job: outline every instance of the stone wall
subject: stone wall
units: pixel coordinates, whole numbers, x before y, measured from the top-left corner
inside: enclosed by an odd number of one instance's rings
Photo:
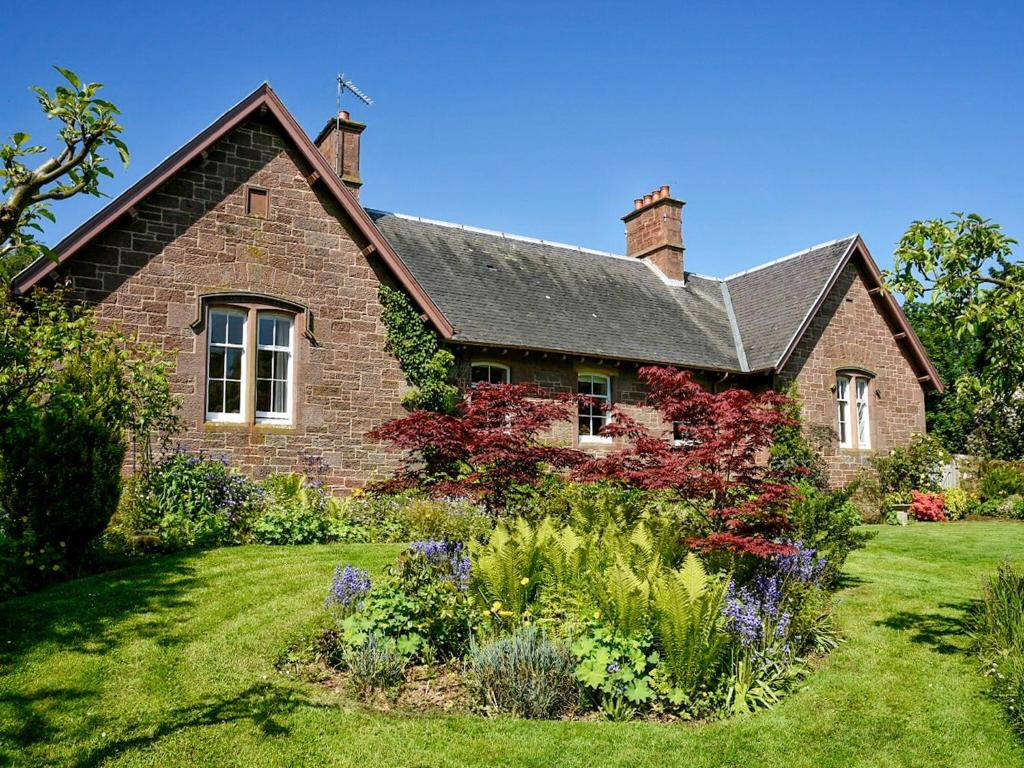
[[[103,234],[67,264],[65,272],[82,298],[96,305],[100,318],[120,323],[124,329],[177,355],[174,390],[183,397],[184,447],[226,454],[234,463],[258,476],[298,468],[300,451],[321,455],[332,469],[331,484],[337,490],[351,489],[388,472],[395,459],[362,437],[372,427],[404,412],[399,403],[405,380],[395,360],[384,351],[384,333],[376,294],[381,277],[360,251],[365,243],[332,198],[304,181],[310,171],[272,127],[253,120],[239,127]],[[309,306],[313,319],[313,341],[302,335],[303,315],[297,316],[295,338],[296,405],[293,425],[218,424],[205,421],[205,328],[194,331],[201,295],[227,291],[252,291]],[[270,190],[269,213],[265,219],[246,215],[245,197],[248,184]]]

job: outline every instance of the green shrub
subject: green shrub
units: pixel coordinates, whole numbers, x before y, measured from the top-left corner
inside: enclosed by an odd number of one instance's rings
[[[159,539],[161,549],[172,550],[209,547],[243,543],[247,540],[252,522],[258,513],[265,494],[257,485],[244,476],[231,472],[227,457],[212,458],[205,454],[191,455],[182,450],[170,455],[154,467],[146,479],[149,508],[141,518],[146,530],[152,530]]]
[[[586,622],[583,634],[572,643],[571,650],[576,660],[574,675],[581,685],[584,701],[591,708],[596,707],[605,717],[615,720],[627,720],[632,718],[638,710],[648,707],[655,698],[655,674],[659,657],[655,650],[649,632],[625,636],[617,633],[600,623],[599,613],[594,620]]]
[[[794,423],[777,428],[769,454],[769,468],[773,474],[785,482],[808,484],[820,490],[827,490],[829,485],[827,465],[824,458],[824,449],[836,440],[835,432],[830,428],[806,428],[802,423],[802,411],[797,388],[794,384],[779,393],[790,399],[782,410]]]
[[[799,486],[799,495],[790,510],[790,519],[794,527],[792,538],[801,542],[804,547],[811,548],[827,559],[825,582],[833,585],[841,573],[850,552],[864,547],[873,534],[861,529],[862,522],[861,513],[851,500],[855,487],[832,491],[822,491],[810,484],[804,483]]]
[[[525,626],[517,629],[510,634],[482,647],[471,646],[468,659],[469,683],[479,702],[489,711],[504,713],[527,718],[557,718],[576,705],[578,697],[576,680],[573,674],[575,659],[563,645],[549,639],[544,631],[534,626]]]
[[[342,525],[339,505],[329,494],[323,486],[309,482],[304,475],[297,473],[274,474],[260,484],[264,493],[263,503],[251,526],[253,540],[259,543],[279,545],[321,543],[345,537],[339,530]]]
[[[434,499],[414,496],[406,498],[397,510],[398,523],[410,538],[468,542],[483,538],[493,529],[493,519],[482,506],[460,499]]]
[[[376,691],[393,689],[404,681],[407,660],[398,651],[394,642],[373,634],[368,634],[363,641],[346,650],[344,654],[344,663],[350,673],[350,682],[357,695],[363,698],[367,698]]]
[[[1016,465],[999,463],[991,465],[985,470],[981,480],[980,488],[981,496],[984,500],[1000,500],[1013,495],[1024,495],[1024,473]]]
[[[964,489],[959,487],[946,489],[943,493],[944,497],[944,509],[947,519],[952,520],[959,520],[964,518],[976,511],[978,505],[978,501],[974,496]]]
[[[869,467],[859,474],[857,497],[864,506],[867,517],[872,521],[886,520],[892,503],[911,503],[911,491],[939,492],[943,466],[950,458],[949,454],[935,438],[927,435],[915,435],[907,446],[895,448],[887,455],[877,455],[869,459]]]
[[[970,629],[975,648],[981,659],[986,673],[992,680],[994,694],[1004,704],[1012,724],[1024,736],[1024,572],[1005,561],[985,586],[982,599],[971,614]]]

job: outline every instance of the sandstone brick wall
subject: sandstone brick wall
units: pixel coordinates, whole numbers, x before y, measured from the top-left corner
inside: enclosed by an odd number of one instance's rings
[[[309,172],[272,127],[252,121],[238,128],[137,208],[69,262],[65,271],[82,297],[96,305],[100,316],[177,355],[174,390],[182,396],[185,431],[180,441],[188,448],[227,454],[235,463],[258,476],[297,468],[299,451],[321,455],[332,469],[331,484],[337,490],[351,489],[388,472],[395,461],[378,445],[365,442],[362,435],[376,424],[403,413],[399,399],[405,381],[396,361],[384,352],[384,330],[376,295],[380,277],[359,250],[365,244],[332,199],[303,180]],[[200,295],[228,291],[255,291],[310,306],[314,319],[315,343],[303,337],[300,316],[295,330],[296,412],[293,426],[206,424],[205,419],[205,330],[192,331]],[[249,184],[270,189],[270,213],[264,220],[245,215],[245,188]]]
[[[834,442],[827,451],[831,480],[837,485],[851,481],[873,452],[887,453],[892,448],[906,444],[913,435],[925,432],[924,394],[913,368],[878,309],[856,265],[851,263],[845,269],[780,377],[781,383],[796,381],[802,402],[805,425],[824,425],[836,430],[838,419],[834,388],[837,370],[845,368],[861,369],[875,374],[870,385],[871,411],[871,450],[841,449]]]

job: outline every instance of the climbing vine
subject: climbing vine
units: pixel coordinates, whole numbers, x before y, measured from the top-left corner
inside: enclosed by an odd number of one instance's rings
[[[379,289],[379,299],[383,308],[382,317],[387,333],[386,350],[395,356],[408,380],[415,388],[403,398],[403,405],[410,410],[426,410],[442,412],[453,412],[458,400],[458,388],[450,383],[454,360],[453,355],[440,346],[436,332],[426,325],[406,294],[398,289],[382,284]]]

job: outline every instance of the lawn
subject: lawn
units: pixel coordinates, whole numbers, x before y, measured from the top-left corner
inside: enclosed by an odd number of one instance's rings
[[[883,528],[868,549],[851,558],[839,616],[848,641],[830,655],[801,690],[769,712],[707,726],[491,720],[467,716],[377,714],[345,702],[313,685],[287,679],[273,670],[276,656],[318,613],[334,564],[349,561],[378,571],[398,550],[392,546],[245,547],[154,559],[132,568],[80,580],[0,605],[0,764],[28,765],[461,766],[490,765],[543,766],[657,765],[714,766],[1007,766],[1024,764],[1024,751],[1005,724],[999,707],[985,696],[985,682],[963,650],[963,609],[979,594],[980,580],[1005,556],[1024,563],[1024,524],[990,522]]]

